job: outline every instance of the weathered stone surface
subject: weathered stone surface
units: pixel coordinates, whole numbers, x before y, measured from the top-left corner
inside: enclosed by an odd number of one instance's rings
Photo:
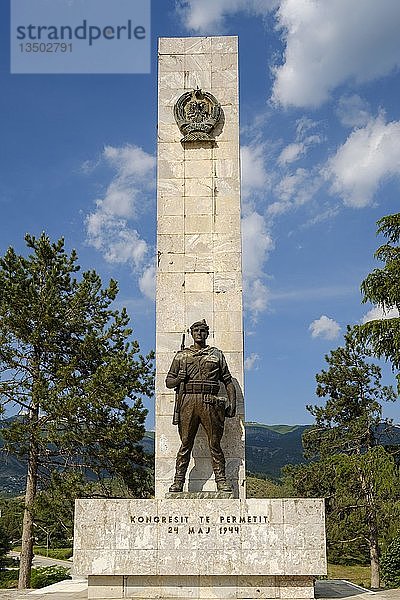
[[[184,247],[185,241],[183,236],[179,234],[159,234],[157,240],[157,246],[158,254],[169,253],[184,253]]]
[[[157,223],[158,231],[161,235],[164,234],[181,234],[183,237],[184,231],[184,217],[180,215],[175,215],[171,216],[167,215],[165,216],[160,216]]]
[[[196,159],[186,159],[183,164],[184,166],[184,174],[185,178],[193,178],[197,179],[200,177],[212,177],[213,173],[213,161],[208,158],[206,159],[200,159],[196,157]]]
[[[151,576],[130,576],[110,578],[103,576],[89,576],[88,599],[113,598],[152,599],[190,599],[213,600],[218,599],[222,600],[260,598],[260,599],[297,598],[306,599],[314,597],[313,582],[312,577],[246,576],[176,576],[172,575],[163,577]],[[112,578],[112,587],[108,587],[108,582]]]
[[[326,573],[324,518],[323,499],[279,499],[249,500],[187,497],[156,500],[78,500],[76,507],[74,562],[76,573],[80,575],[164,575],[273,576],[280,575],[286,578],[311,576]],[[286,595],[281,597],[300,597],[287,578],[281,582]],[[300,581],[298,588],[304,587]]]
[[[215,183],[214,178],[210,177],[198,177],[198,178],[185,179],[185,186],[184,195],[187,196],[197,197],[198,196],[212,196],[214,188]]]
[[[193,54],[211,54],[212,50],[211,37],[185,37],[184,40],[184,52],[186,56],[190,56]]]

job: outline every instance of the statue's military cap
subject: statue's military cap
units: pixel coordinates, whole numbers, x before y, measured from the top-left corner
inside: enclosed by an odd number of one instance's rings
[[[195,327],[204,326],[206,327],[207,331],[209,331],[209,327],[207,324],[205,319],[200,320],[202,321],[198,321],[194,323],[190,326],[190,330],[193,330]]]

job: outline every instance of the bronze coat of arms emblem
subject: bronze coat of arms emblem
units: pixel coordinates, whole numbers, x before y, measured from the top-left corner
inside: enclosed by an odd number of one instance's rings
[[[213,130],[221,119],[222,110],[221,106],[214,96],[210,93],[198,89],[184,93],[177,101],[174,107],[174,113],[175,119],[180,130],[184,135],[181,142],[209,141],[213,141],[211,134]]]

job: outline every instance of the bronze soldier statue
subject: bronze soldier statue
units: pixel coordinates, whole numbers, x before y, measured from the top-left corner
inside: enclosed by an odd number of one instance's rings
[[[181,439],[181,446],[177,454],[175,477],[169,491],[178,493],[182,491],[189,462],[196,434],[201,423],[205,429],[208,439],[214,473],[218,491],[232,491],[230,484],[226,481],[225,468],[225,458],[220,444],[224,429],[224,417],[234,417],[236,412],[236,391],[222,351],[215,347],[206,346],[206,342],[209,332],[209,328],[205,320],[194,322],[190,329],[194,344],[188,348],[184,348],[175,355],[166,379],[166,387],[175,389],[177,393],[173,423],[178,425],[179,434]],[[224,383],[227,393],[228,401],[218,395],[220,381]]]

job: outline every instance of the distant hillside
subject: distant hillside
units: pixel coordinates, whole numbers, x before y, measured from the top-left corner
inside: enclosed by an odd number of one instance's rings
[[[267,475],[276,478],[280,476],[282,466],[290,463],[293,464],[304,462],[301,440],[302,435],[305,429],[310,426],[300,425],[267,425],[250,422],[245,424],[246,434],[246,469],[253,473]],[[145,451],[149,453],[154,452],[154,432],[147,432],[145,437],[142,442]]]
[[[271,426],[254,423],[246,423],[246,469],[253,473],[268,475],[275,478],[279,477],[281,467],[289,463],[297,464],[303,461],[301,440],[301,436],[306,426],[297,426],[279,425]],[[24,463],[15,457],[7,454],[0,450],[0,493],[19,493],[24,490],[26,469]],[[154,454],[154,432],[148,431],[141,442],[146,453]],[[0,421],[0,449],[3,445],[1,435],[1,429],[7,426],[7,420]]]
[[[143,446],[143,450],[148,454],[154,454],[155,435],[154,431],[149,431],[147,432],[146,432],[144,437],[142,440],[141,445]]]
[[[14,419],[13,417],[9,419],[0,420],[0,493],[9,494],[19,493],[24,490],[26,473],[26,467],[25,463],[14,456],[7,453],[3,450],[3,438],[1,434],[2,429],[8,426],[8,423]]]
[[[264,475],[277,479],[281,473],[281,468],[287,464],[298,464],[304,462],[301,439],[305,430],[311,426],[307,425],[267,425],[251,422],[245,424],[246,434],[246,470],[252,473]],[[1,450],[3,443],[1,435],[1,429],[7,425],[7,419],[0,422],[0,493],[15,494],[23,491],[25,482],[25,466],[23,462]],[[388,433],[381,431],[381,443],[387,444],[400,445],[400,426],[393,426]],[[154,454],[154,431],[147,431],[143,439],[142,443],[145,453]]]
[[[271,426],[255,423],[246,423],[246,470],[258,474],[264,474],[276,478],[280,476],[282,467],[287,464],[298,464],[304,461],[302,445],[301,440],[303,433],[309,426],[303,425],[287,426],[289,425],[279,425]]]

